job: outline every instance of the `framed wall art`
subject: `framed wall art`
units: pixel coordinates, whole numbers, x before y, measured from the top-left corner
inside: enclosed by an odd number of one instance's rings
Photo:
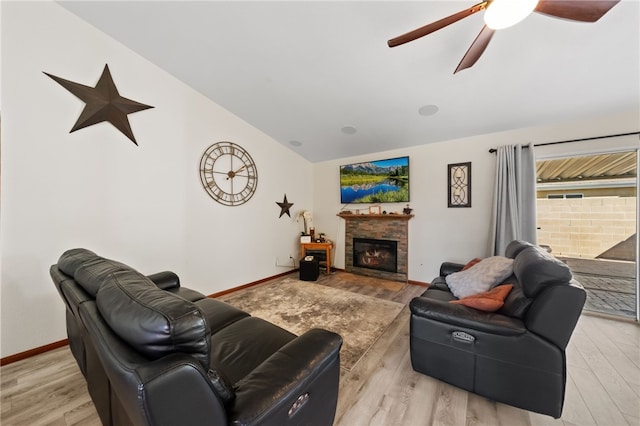
[[[382,203],[409,202],[409,156],[345,165],[339,167],[340,185],[340,202],[344,204],[367,203]]]
[[[471,207],[471,162],[450,164],[448,166],[448,207]]]

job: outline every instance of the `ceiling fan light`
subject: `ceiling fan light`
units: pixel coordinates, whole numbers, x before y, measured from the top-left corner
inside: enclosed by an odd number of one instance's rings
[[[487,26],[495,30],[509,27],[521,21],[529,15],[535,8],[537,6],[538,0],[493,0],[487,8],[484,16],[484,20]]]

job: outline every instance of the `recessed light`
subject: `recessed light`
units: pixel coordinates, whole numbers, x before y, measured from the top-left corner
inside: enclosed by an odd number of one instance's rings
[[[355,127],[351,126],[343,126],[341,130],[343,134],[351,135],[355,134],[357,131],[357,129]]]
[[[418,109],[418,113],[423,116],[431,116],[437,113],[439,110],[438,106],[434,105],[424,105]]]
[[[290,142],[289,140],[289,144],[295,147],[299,147],[303,144],[299,141],[295,140],[291,140]]]

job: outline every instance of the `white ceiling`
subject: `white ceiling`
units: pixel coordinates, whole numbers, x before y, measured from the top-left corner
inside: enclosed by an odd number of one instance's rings
[[[640,111],[640,0],[623,0],[597,23],[577,23],[534,13],[513,28],[497,31],[483,56],[473,67],[453,75],[453,71],[483,25],[483,11],[412,43],[389,49],[386,40],[474,5],[472,1],[227,1],[62,1],[58,3],[312,162],[358,155],[506,130],[578,120],[632,110]],[[430,116],[419,115],[418,110],[426,105],[436,105],[440,111]],[[355,134],[346,134],[341,130],[348,125],[358,130]]]

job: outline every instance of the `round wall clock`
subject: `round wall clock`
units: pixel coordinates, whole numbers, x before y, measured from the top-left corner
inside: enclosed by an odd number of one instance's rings
[[[248,201],[256,191],[258,178],[256,165],[247,151],[237,144],[230,142],[219,142],[210,146],[203,154],[200,164],[200,177],[204,188],[212,198],[223,205],[234,206],[240,205]]]

